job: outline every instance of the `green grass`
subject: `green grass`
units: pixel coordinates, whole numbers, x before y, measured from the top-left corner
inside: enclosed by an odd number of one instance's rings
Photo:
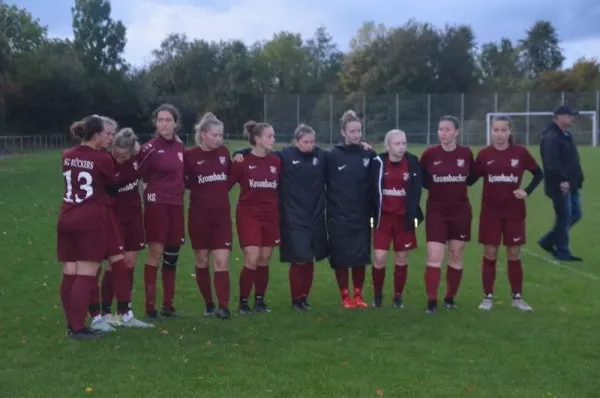
[[[423,229],[419,231],[420,248],[411,254],[404,311],[391,309],[389,292],[382,310],[341,310],[335,279],[326,261],[318,264],[311,302],[315,310],[309,313],[293,313],[290,309],[286,266],[273,259],[268,299],[274,313],[243,318],[236,316],[229,322],[202,318],[203,306],[194,278],[193,257],[189,244],[183,248],[177,282],[176,304],[183,318],[159,324],[156,330],[120,330],[96,342],[73,342],[64,337],[64,320],[58,293],[61,267],[56,260],[55,222],[62,195],[59,152],[0,160],[0,257],[2,264],[0,291],[0,397],[73,397],[91,395],[98,397],[379,397],[598,397],[600,301],[597,296],[599,271],[594,261],[598,254],[596,231],[600,230],[599,220],[590,215],[600,212],[600,186],[591,175],[600,165],[596,148],[581,148],[581,155],[588,178],[583,192],[584,220],[572,230],[572,251],[588,261],[563,268],[525,252],[525,297],[535,310],[530,315],[511,308],[504,256],[499,261],[496,308],[487,314],[476,309],[481,299],[480,265],[481,247],[476,243],[467,245],[464,278],[458,300],[459,310],[431,317],[424,314],[425,297],[422,279],[425,260]],[[534,243],[553,221],[550,203],[540,188],[528,201],[528,252],[544,256]],[[133,306],[141,316],[143,309],[142,269],[144,252],[138,262]],[[232,309],[236,302],[238,273],[243,259],[235,241],[232,256]],[[475,210],[479,208],[481,182],[470,191]],[[368,273],[366,292],[368,301],[373,294]],[[387,272],[386,293],[391,290],[392,272]],[[477,217],[473,223],[473,237],[477,237]]]

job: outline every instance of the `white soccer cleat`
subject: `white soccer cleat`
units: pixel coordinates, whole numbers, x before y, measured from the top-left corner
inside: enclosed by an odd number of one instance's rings
[[[533,310],[531,306],[529,305],[522,299],[520,294],[516,294],[513,298],[512,303],[512,307],[513,307],[526,312],[529,312]]]
[[[102,317],[98,317],[94,319],[93,319],[90,326],[90,329],[94,331],[103,333],[107,332],[111,332],[115,331],[115,328],[114,328],[109,324]]]
[[[126,314],[118,317],[121,322],[123,327],[130,328],[152,328],[156,327],[153,324],[144,322],[139,320],[134,316],[132,311],[130,311]]]
[[[112,314],[107,314],[103,316],[103,317],[106,323],[115,328],[118,327],[122,327],[123,325],[121,320],[116,316]]]
[[[482,301],[478,308],[481,310],[489,311],[490,310],[493,308],[493,298],[491,294],[489,294],[485,296]]]

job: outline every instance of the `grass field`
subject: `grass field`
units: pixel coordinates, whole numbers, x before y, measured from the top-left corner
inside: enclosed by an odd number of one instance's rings
[[[528,240],[523,257],[525,268],[524,298],[535,308],[530,315],[511,308],[504,256],[499,259],[495,309],[487,314],[476,309],[482,296],[480,277],[481,248],[476,242],[467,246],[464,277],[455,312],[441,310],[439,316],[426,316],[423,280],[425,256],[422,227],[419,232],[421,247],[411,254],[404,311],[390,308],[392,272],[387,272],[385,309],[341,310],[333,273],[326,262],[318,264],[311,302],[314,308],[309,314],[290,311],[287,267],[275,259],[271,264],[271,281],[267,297],[274,313],[223,321],[201,318],[204,307],[195,282],[192,250],[187,245],[183,248],[177,280],[176,304],[182,315],[181,319],[160,323],[155,330],[120,330],[95,342],[75,342],[66,338],[58,291],[61,269],[56,260],[55,222],[62,195],[59,151],[0,160],[0,257],[2,264],[0,299],[0,397],[74,397],[90,395],[98,397],[415,397],[598,397],[600,362],[600,300],[597,295],[600,271],[595,261],[599,253],[597,234],[600,222],[592,215],[600,212],[600,184],[595,181],[592,172],[600,168],[597,148],[581,148],[581,155],[588,178],[583,193],[584,219],[571,233],[573,252],[586,260],[580,264],[558,264],[548,260],[534,242],[553,222],[550,202],[539,189],[528,200]],[[236,306],[237,283],[242,257],[235,241],[232,256],[232,309]],[[143,315],[142,254],[138,262],[133,308]],[[479,210],[480,182],[470,191],[474,209]],[[367,278],[366,299],[372,300],[370,271]],[[477,216],[473,223],[473,236],[477,236]]]

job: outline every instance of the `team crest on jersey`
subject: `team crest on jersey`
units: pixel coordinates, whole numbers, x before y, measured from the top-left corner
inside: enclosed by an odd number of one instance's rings
[[[138,170],[138,163],[135,161],[134,160],[133,165],[134,170]]]
[[[319,163],[317,158],[315,157],[314,156],[312,162],[313,166],[319,165],[317,164]]]
[[[183,162],[183,154],[182,152],[178,152],[178,156],[181,162]]]
[[[411,175],[407,172],[403,173],[403,175],[404,181],[408,181],[410,176]]]
[[[517,159],[511,159],[511,166],[517,168],[519,164],[519,160]]]
[[[464,167],[465,163],[465,160],[463,159],[457,159],[457,163],[458,167]]]
[[[227,164],[226,163],[226,158],[224,156],[220,156],[219,159],[220,163],[223,165]]]
[[[370,163],[370,159],[367,158],[363,159],[363,161],[364,167],[368,167]]]
[[[274,166],[270,166],[270,171],[274,174],[276,174],[276,167]]]

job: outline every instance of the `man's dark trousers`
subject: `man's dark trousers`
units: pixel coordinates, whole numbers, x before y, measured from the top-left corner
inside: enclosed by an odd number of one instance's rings
[[[582,218],[582,211],[581,200],[579,190],[575,190],[566,194],[559,192],[555,192],[546,195],[552,200],[555,213],[555,222],[553,228],[545,235],[540,239],[539,244],[543,247],[550,250],[556,246],[555,257],[560,260],[568,259],[572,256],[569,247],[569,229]]]

